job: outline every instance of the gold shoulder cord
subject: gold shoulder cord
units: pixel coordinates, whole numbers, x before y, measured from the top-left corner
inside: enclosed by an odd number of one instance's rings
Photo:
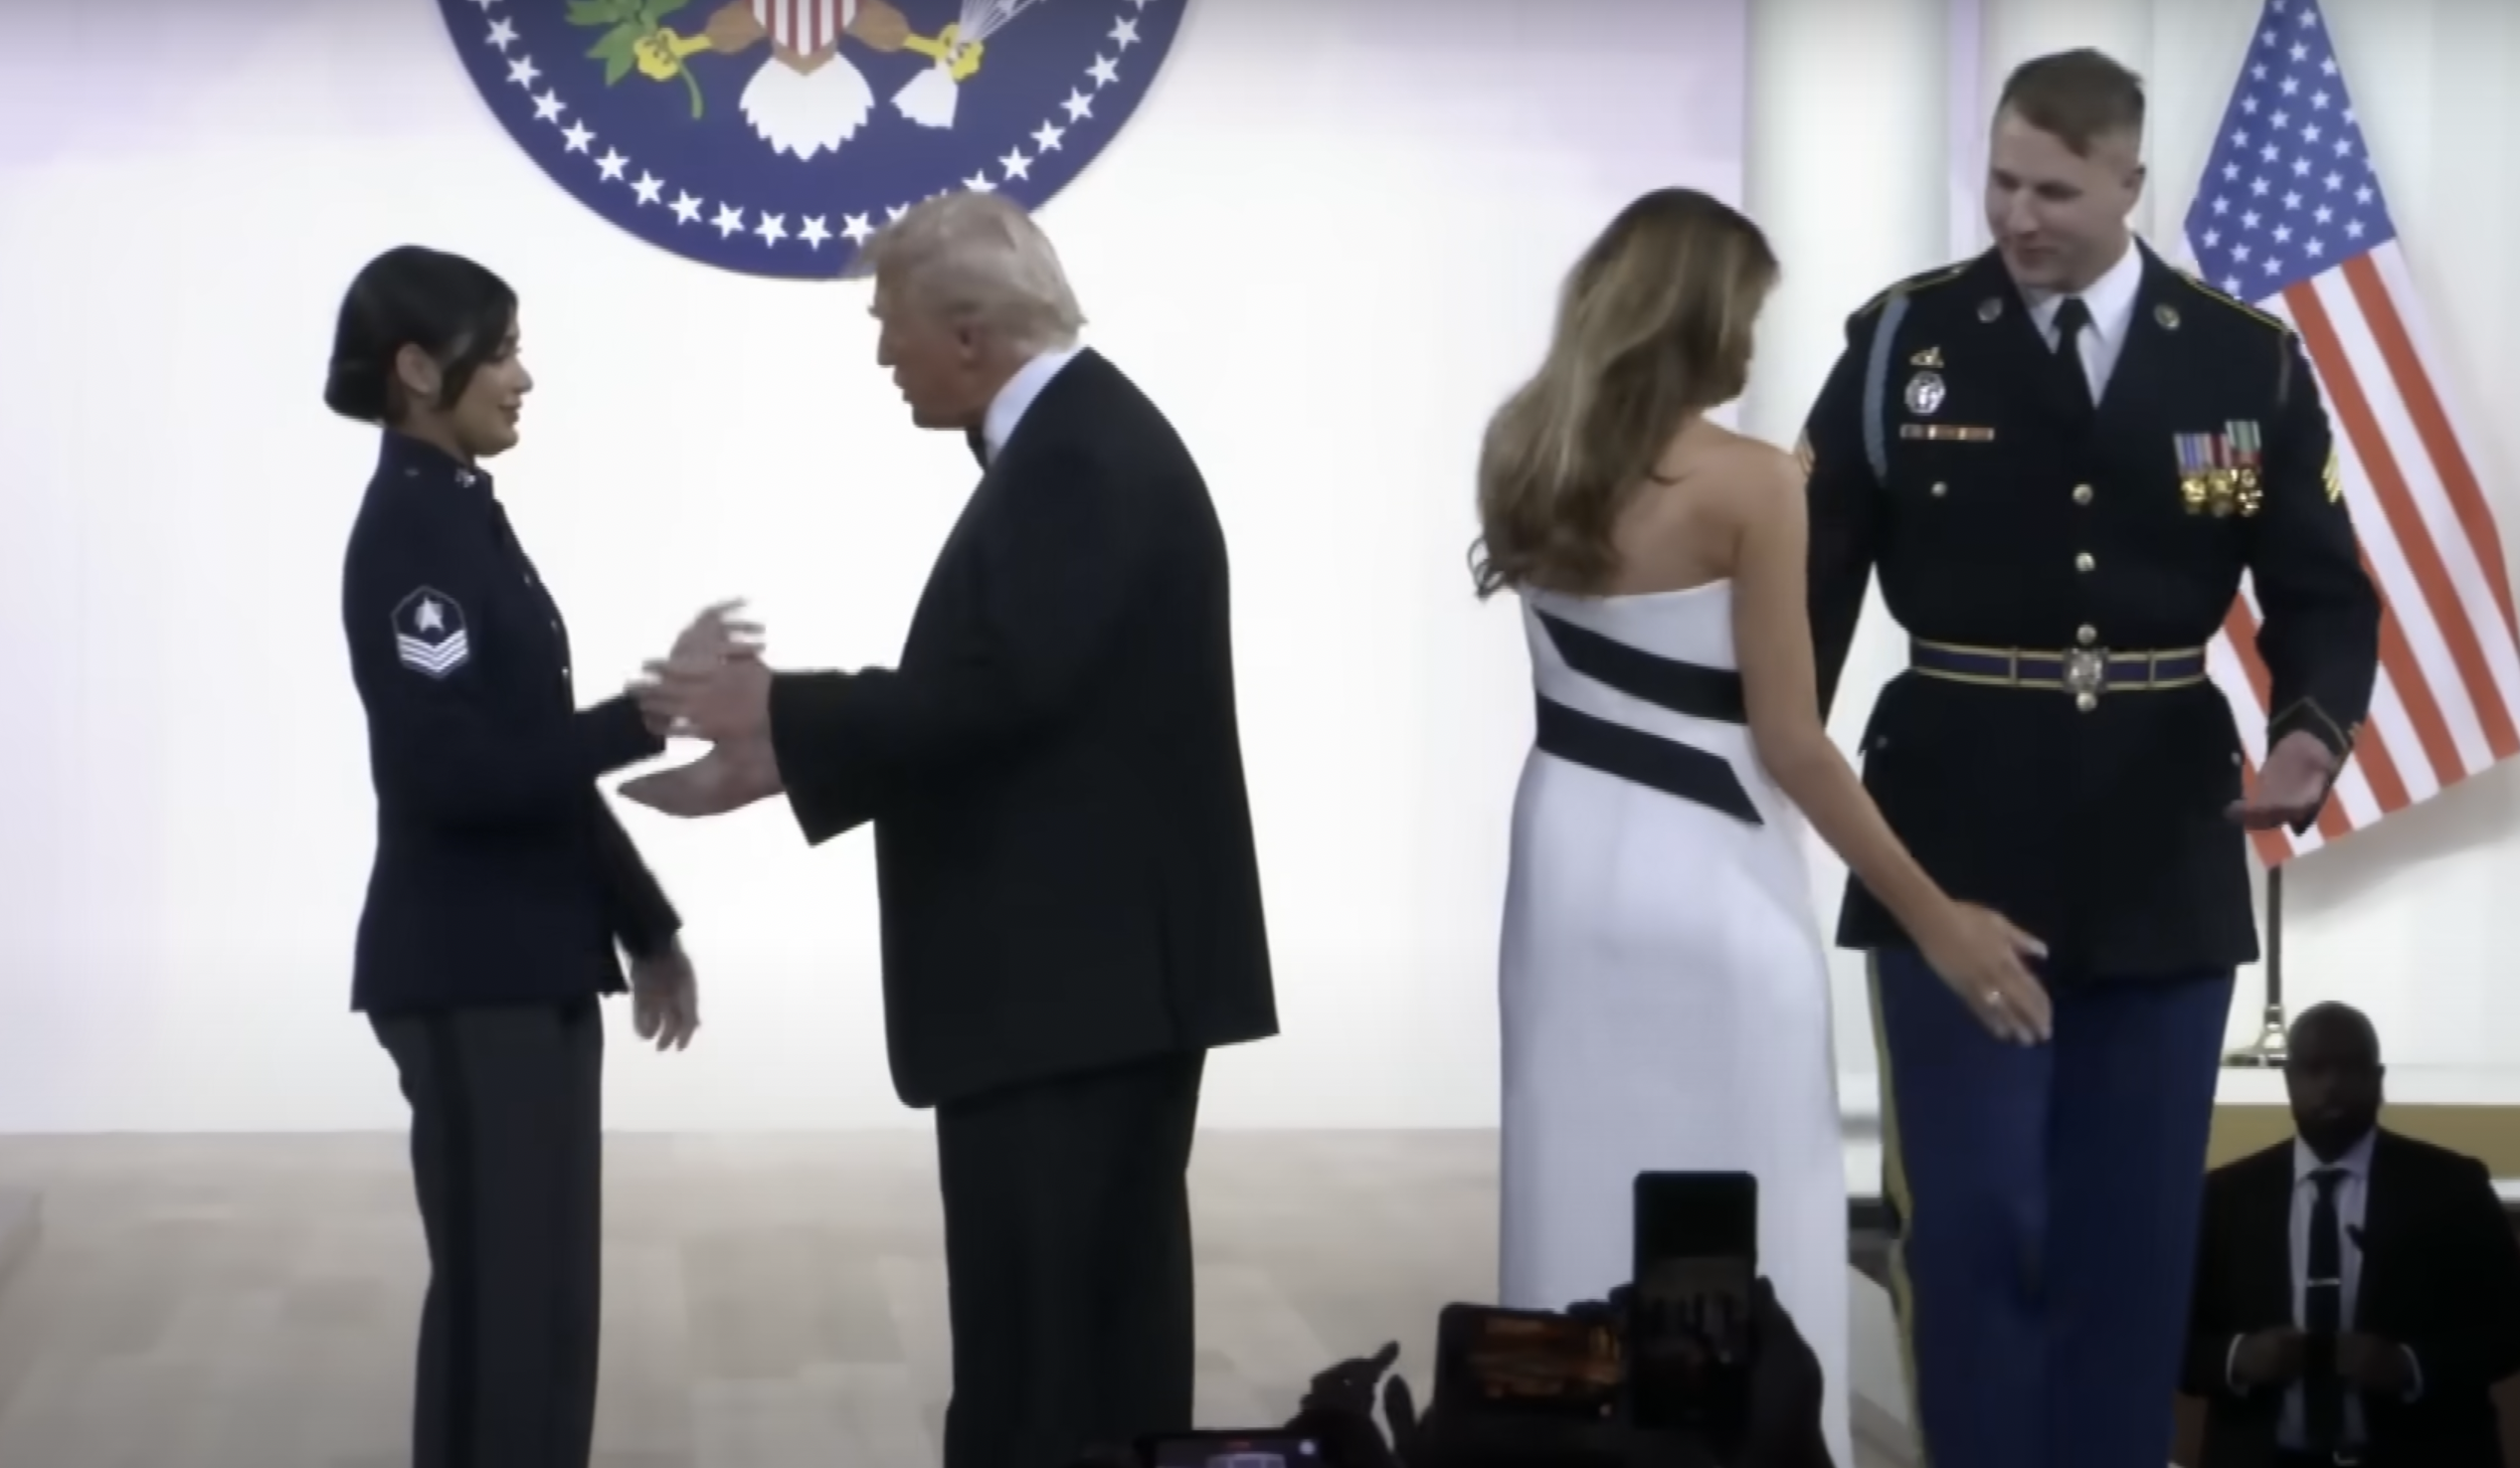
[[[1894,293],[1902,291],[1910,293],[1954,279],[1968,270],[1976,262],[1972,261],[1935,269],[1900,280],[1884,289],[1858,310],[1857,315],[1868,315],[1878,310]]]

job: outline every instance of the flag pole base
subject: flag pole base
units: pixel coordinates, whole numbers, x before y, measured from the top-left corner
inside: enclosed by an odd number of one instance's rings
[[[2287,1028],[2284,1007],[2278,1002],[2265,1006],[2260,1031],[2254,1040],[2230,1051],[2223,1057],[2223,1067],[2235,1069],[2281,1069],[2287,1061]]]

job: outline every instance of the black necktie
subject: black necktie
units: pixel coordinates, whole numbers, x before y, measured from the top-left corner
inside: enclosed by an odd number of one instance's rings
[[[2342,1328],[2342,1239],[2335,1193],[2347,1174],[2342,1169],[2326,1168],[2311,1174],[2317,1193],[2309,1221],[2302,1327],[2307,1336],[2330,1343]],[[2342,1383],[2335,1371],[2332,1348],[2317,1349],[2303,1384],[2305,1423],[2309,1445],[2315,1451],[2330,1451],[2341,1444],[2344,1399]]]
[[[988,447],[984,430],[977,428],[967,430],[967,442],[977,463],[986,470],[989,462]]]
[[[2060,304],[2054,321],[2057,338],[2055,355],[2068,401],[2086,413],[2092,410],[2096,399],[2078,349],[2079,335],[2092,324],[2088,306],[2080,296],[2067,296]]]

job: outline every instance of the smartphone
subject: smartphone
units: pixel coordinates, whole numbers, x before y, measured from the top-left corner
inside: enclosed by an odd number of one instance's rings
[[[1318,1468],[1322,1461],[1318,1443],[1307,1437],[1273,1430],[1188,1432],[1145,1439],[1138,1444],[1139,1455],[1146,1468]]]
[[[1755,1178],[1745,1173],[1644,1173],[1634,1182],[1633,1279],[1629,1304],[1626,1386],[1629,1419],[1640,1428],[1699,1432],[1717,1439],[1728,1438],[1746,1426],[1751,1343],[1750,1306],[1757,1265],[1757,1191]]]
[[[1559,1314],[1454,1304],[1439,1316],[1434,1394],[1440,1409],[1456,1415],[1524,1415],[1602,1420],[1616,1415],[1622,1376],[1622,1353],[1615,1322],[1578,1321]]]

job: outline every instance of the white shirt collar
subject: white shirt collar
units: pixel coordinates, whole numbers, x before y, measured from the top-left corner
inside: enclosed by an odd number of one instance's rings
[[[1011,376],[991,402],[985,416],[983,430],[985,452],[992,463],[1011,438],[1022,417],[1044,389],[1084,349],[1080,346],[1042,354],[1029,360]]]
[[[2377,1131],[2376,1127],[2333,1162],[2322,1162],[2306,1143],[2296,1137],[2294,1148],[2294,1172],[2296,1187],[2306,1182],[2316,1173],[2325,1169],[2342,1170],[2351,1181],[2361,1184],[2368,1182]]]
[[[2092,330],[2102,341],[2121,342],[2132,318],[2144,272],[2143,248],[2130,236],[2122,257],[2079,294],[2089,312]],[[2053,334],[2054,323],[2064,295],[2056,293],[2040,293],[2030,301],[2030,311],[2043,333]]]

